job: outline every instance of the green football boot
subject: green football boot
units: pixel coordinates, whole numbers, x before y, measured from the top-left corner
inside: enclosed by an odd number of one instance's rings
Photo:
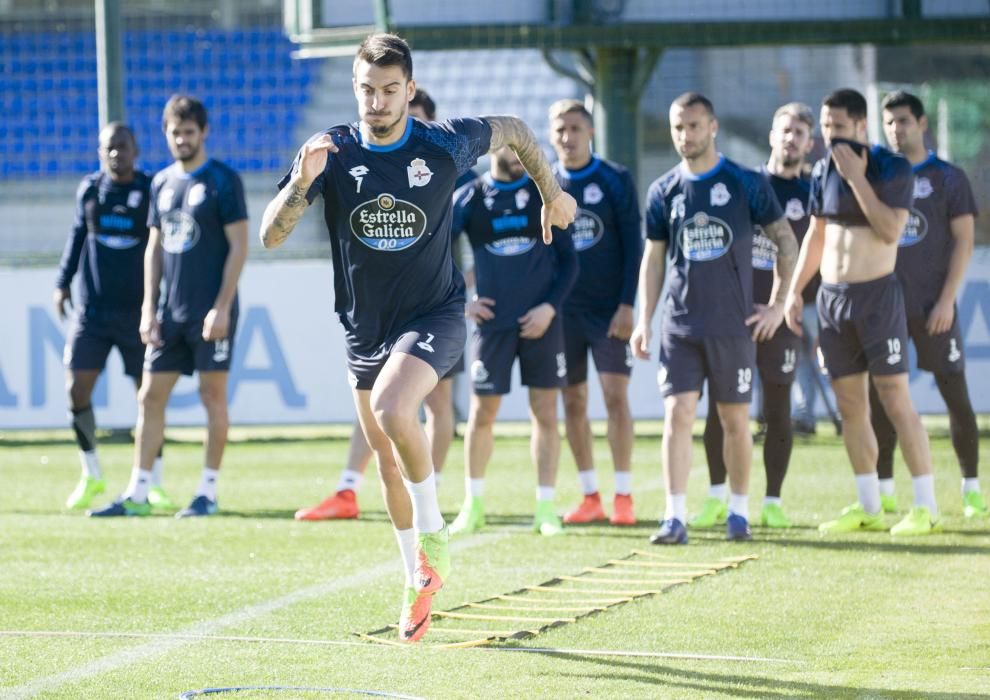
[[[483,501],[480,497],[473,497],[469,496],[465,500],[460,511],[455,519],[449,527],[449,535],[470,534],[475,533],[486,525]]]
[[[66,507],[70,509],[75,509],[82,510],[89,507],[94,497],[104,492],[106,488],[106,480],[86,476],[82,476],[71,494],[66,501]]]
[[[538,501],[533,523],[533,531],[545,536],[553,536],[560,535],[564,533],[563,525],[561,519],[555,511],[554,506],[552,501]]]
[[[979,491],[974,490],[966,492],[963,496],[964,514],[965,518],[985,518],[990,517],[990,511],[982,495]]]
[[[784,529],[792,527],[792,523],[785,515],[780,504],[776,503],[766,503],[762,509],[760,517],[760,522],[762,526],[779,529]]]
[[[941,524],[932,518],[930,510],[926,507],[922,506],[914,506],[905,517],[890,530],[891,536],[917,536],[930,534],[941,531]]]
[[[872,515],[867,513],[859,502],[844,508],[838,519],[820,524],[819,531],[825,533],[840,533],[864,530],[869,531],[877,531],[886,530],[883,511]]]
[[[706,529],[713,528],[726,522],[728,515],[728,506],[724,501],[716,497],[709,496],[704,501],[698,514],[689,520],[688,527],[695,529]]]

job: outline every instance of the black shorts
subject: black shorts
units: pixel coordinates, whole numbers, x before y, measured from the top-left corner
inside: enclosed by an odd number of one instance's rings
[[[234,340],[236,333],[238,316],[236,308],[231,311],[228,338],[208,342],[202,338],[203,324],[204,319],[180,322],[166,318],[161,321],[161,333],[162,345],[158,347],[148,345],[145,357],[144,370],[150,372],[180,372],[185,375],[192,375],[194,371],[229,371],[234,349]]]
[[[752,395],[752,383],[756,354],[755,342],[748,336],[689,337],[663,333],[661,337],[660,364],[658,382],[663,397],[691,391],[701,392],[704,382],[708,379],[711,396],[718,403],[749,403]]]
[[[128,313],[99,312],[83,309],[74,319],[64,347],[63,360],[65,367],[71,370],[103,370],[108,356],[112,348],[116,346],[123,361],[125,374],[138,379],[141,376],[145,347],[140,338],[139,328],[140,322],[140,312]]]
[[[756,343],[756,362],[761,380],[766,383],[781,384],[792,384],[795,378],[795,371],[801,349],[801,340],[786,325],[782,324],[770,340]]]
[[[555,316],[544,335],[538,339],[525,339],[520,337],[518,328],[482,333],[477,329],[472,338],[472,352],[471,377],[474,393],[478,395],[504,395],[510,392],[512,369],[515,359],[519,357],[521,384],[533,388],[555,389],[565,386],[567,368],[564,350],[563,325],[560,316]]]
[[[424,361],[434,369],[438,378],[446,378],[463,354],[466,337],[463,301],[443,306],[409,322],[370,354],[357,353],[350,345],[346,349],[349,380],[352,386],[359,390],[371,390],[381,370],[391,355],[396,352],[408,354]]]
[[[612,373],[630,376],[633,364],[631,349],[628,343],[608,336],[608,330],[613,314],[603,314],[591,312],[565,312],[563,320],[564,339],[567,368],[567,387],[586,382],[588,374],[588,352],[590,351],[598,373]]]
[[[907,343],[908,338],[902,290],[894,273],[879,279],[857,283],[822,283],[817,298],[820,332],[819,342],[830,377],[834,379],[868,371],[873,375],[894,375],[908,372]]]
[[[908,332],[917,352],[917,368],[937,374],[957,374],[965,371],[965,359],[961,331],[958,320],[958,312],[956,312],[951,328],[947,332],[932,336],[926,331],[927,315],[908,319]]]

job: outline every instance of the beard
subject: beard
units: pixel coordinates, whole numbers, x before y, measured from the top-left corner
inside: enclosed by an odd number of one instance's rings
[[[187,162],[195,159],[198,155],[201,147],[197,146],[186,150],[177,150],[176,159],[182,162]]]
[[[391,134],[398,124],[404,120],[405,115],[400,115],[396,120],[386,125],[373,125],[368,123],[369,130],[375,137],[382,138]]]

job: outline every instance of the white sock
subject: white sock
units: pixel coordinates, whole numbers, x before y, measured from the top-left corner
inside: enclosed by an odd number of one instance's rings
[[[537,501],[553,501],[555,497],[555,487],[551,486],[544,486],[540,485],[537,489]]]
[[[465,491],[473,498],[480,498],[484,495],[485,482],[485,478],[474,478],[466,477],[465,482]]]
[[[102,479],[102,473],[98,458],[95,450],[87,452],[80,450],[78,452],[83,475],[95,479]]]
[[[164,465],[162,457],[156,457],[153,463],[151,474],[151,486],[161,486],[163,474]]]
[[[631,471],[614,471],[615,489],[615,495],[630,495],[632,478]]]
[[[739,494],[731,493],[729,499],[729,512],[735,514],[744,518],[749,519],[748,499],[748,494]]]
[[[414,527],[417,533],[436,533],[443,529],[445,524],[439,506],[437,492],[433,471],[421,482],[416,483],[405,481],[406,488],[409,492],[412,501],[414,522]]]
[[[337,487],[337,491],[351,490],[356,492],[360,486],[363,475],[361,472],[348,469],[345,469],[340,476]]]
[[[199,485],[196,492],[196,496],[204,495],[212,501],[217,501],[216,485],[219,474],[219,470],[208,467],[204,467]]]
[[[724,502],[728,494],[727,483],[723,483],[721,484],[712,484],[709,488],[709,497],[716,498]]]
[[[675,518],[683,524],[687,522],[687,515],[686,494],[672,494],[668,493],[666,497],[666,508],[664,518],[666,520]]]
[[[127,488],[123,494],[124,499],[128,498],[137,503],[143,503],[147,501],[147,496],[151,474],[149,471],[142,470],[139,466],[133,466],[130,480]]]
[[[578,475],[583,494],[586,496],[594,494],[598,491],[597,474],[593,468],[585,471],[578,471]]]
[[[962,481],[961,490],[963,495],[970,492],[980,492],[979,478],[973,477],[975,478],[963,478]]]
[[[768,505],[772,504],[780,506],[782,503],[781,497],[776,497],[766,496],[763,501],[764,505]]]
[[[880,479],[878,480],[880,495],[891,496],[895,495],[895,486],[893,477],[888,479]]]
[[[874,472],[872,473],[855,475],[856,484],[859,502],[867,513],[871,515],[877,515],[881,510],[878,474]]]
[[[405,530],[394,529],[403,563],[405,574],[406,586],[413,586],[414,574],[416,563],[416,552],[417,536],[414,528],[404,529]]]
[[[935,497],[934,486],[934,479],[932,474],[913,477],[912,481],[914,496],[914,505],[927,507],[931,513],[933,520],[938,517],[938,509]]]

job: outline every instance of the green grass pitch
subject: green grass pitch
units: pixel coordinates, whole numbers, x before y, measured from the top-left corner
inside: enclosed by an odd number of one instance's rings
[[[759,560],[524,640],[480,649],[395,648],[364,642],[352,636],[397,621],[402,583],[397,550],[373,473],[361,488],[362,520],[333,523],[295,523],[292,512],[331,493],[346,453],[345,430],[237,429],[226,455],[220,486],[221,516],[194,522],[162,517],[94,521],[60,508],[77,477],[78,461],[68,433],[2,433],[0,443],[0,697],[85,698],[175,698],[185,691],[212,687],[283,686],[361,689],[432,698],[820,698],[990,697],[990,522],[963,519],[957,466],[945,430],[936,428],[932,446],[945,533],[897,542],[884,533],[821,537],[815,527],[855,499],[853,479],[841,444],[823,422],[819,438],[797,441],[784,493],[785,510],[798,526],[785,532],[754,528],[753,543],[726,544],[720,531],[693,532],[690,546],[669,553],[688,562],[753,553]],[[545,539],[529,532],[536,483],[523,426],[500,427],[485,494],[491,525],[481,534],[454,541],[454,573],[435,606],[444,609],[566,574],[645,548],[663,503],[658,424],[644,423],[634,449],[634,489],[639,525],[631,528],[573,527],[565,537]],[[165,489],[182,505],[192,496],[202,464],[198,430],[174,430],[166,447]],[[99,449],[112,494],[127,484],[131,448],[127,440],[106,440]],[[462,499],[463,443],[456,440],[441,487],[441,506],[451,519]],[[563,441],[557,503],[561,512],[579,499],[573,462]],[[699,505],[707,485],[702,445],[697,439],[688,507]],[[247,691],[218,697],[285,698],[355,697],[341,692]],[[604,500],[611,505],[611,477],[607,445],[599,433],[595,445]],[[750,507],[758,515],[763,485],[761,451],[756,447]],[[899,458],[896,471],[899,503],[910,505],[911,481]],[[677,654],[745,657],[737,660],[678,658]],[[518,647],[557,650],[539,654],[506,651]]]

